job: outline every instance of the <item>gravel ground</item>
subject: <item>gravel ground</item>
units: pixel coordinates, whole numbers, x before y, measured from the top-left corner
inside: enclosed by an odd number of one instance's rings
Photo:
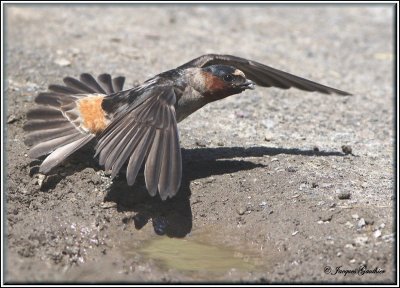
[[[396,280],[394,253],[396,225],[394,218],[394,182],[393,7],[389,5],[219,5],[101,5],[5,5],[6,134],[5,214],[6,282],[90,281],[151,282],[241,281],[248,282],[392,282]],[[142,175],[133,188],[126,185],[124,174],[112,181],[96,163],[91,150],[79,152],[45,179],[36,173],[38,162],[28,159],[22,127],[35,95],[52,83],[60,83],[64,76],[77,76],[82,73],[125,75],[129,87],[205,53],[232,54],[256,60],[276,68],[354,93],[352,97],[308,93],[294,89],[286,90],[260,88],[208,105],[185,120],[179,125],[183,155],[183,183],[178,196],[165,202],[146,195]],[[218,268],[214,265],[226,257],[211,258],[221,252],[227,253],[225,264]],[[367,266],[367,273],[357,273],[360,266]],[[191,253],[182,251],[189,244]]]

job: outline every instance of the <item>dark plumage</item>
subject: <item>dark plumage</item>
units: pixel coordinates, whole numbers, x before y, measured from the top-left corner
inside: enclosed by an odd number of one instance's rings
[[[47,173],[74,152],[81,148],[93,139],[97,140],[95,155],[99,157],[99,163],[112,172],[112,177],[116,176],[123,165],[127,162],[127,183],[132,186],[141,167],[145,163],[144,174],[147,188],[151,196],[155,196],[158,190],[162,200],[175,196],[180,187],[182,171],[181,156],[177,123],[206,104],[254,88],[255,84],[264,87],[275,87],[286,89],[293,87],[307,91],[315,91],[326,94],[350,95],[349,93],[320,84],[270,67],[257,62],[233,56],[209,54],[199,57],[175,69],[164,72],[131,89],[123,90],[124,77],[113,78],[108,74],[102,74],[96,79],[90,74],[82,74],[79,80],[69,77],[64,78],[65,85],[49,85],[50,92],[40,93],[35,100],[38,106],[28,112],[28,121],[24,127],[27,132],[26,143],[33,146],[29,154],[34,158],[49,154],[40,167],[40,172]]]

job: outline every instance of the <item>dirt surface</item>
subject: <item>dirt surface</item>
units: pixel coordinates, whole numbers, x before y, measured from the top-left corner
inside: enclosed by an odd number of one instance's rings
[[[5,11],[6,118],[5,229],[5,279],[9,282],[89,281],[152,282],[242,281],[247,282],[391,282],[395,280],[394,162],[393,34],[392,6],[230,5],[216,6],[74,5],[7,5]],[[353,93],[352,97],[308,93],[294,89],[286,90],[258,88],[204,107],[179,125],[184,167],[182,187],[176,197],[165,202],[147,195],[142,174],[132,188],[125,185],[125,174],[112,181],[98,165],[90,148],[78,153],[44,179],[36,173],[39,162],[28,159],[22,127],[35,95],[52,83],[60,83],[65,76],[78,76],[83,73],[126,75],[128,87],[198,56],[209,52],[239,55]],[[214,269],[216,251],[252,265],[237,265],[233,261]],[[363,264],[369,271],[356,273]]]

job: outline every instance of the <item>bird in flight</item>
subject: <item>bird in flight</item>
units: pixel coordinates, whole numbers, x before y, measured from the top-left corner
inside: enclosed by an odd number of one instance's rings
[[[177,124],[191,114],[207,104],[258,86],[288,89],[292,87],[307,91],[327,94],[350,95],[350,93],[329,87],[273,68],[251,60],[229,55],[207,54],[194,59],[174,69],[161,73],[130,89],[123,90],[125,77],[112,78],[109,74],[102,74],[96,79],[90,74],[81,74],[79,80],[71,77],[63,78],[64,85],[50,85],[48,92],[40,93],[34,100],[39,105],[27,112],[27,123],[23,126],[27,132],[25,143],[32,147],[29,152],[30,158],[37,158],[47,154],[38,171],[46,174],[73,153],[94,139],[98,142],[95,147],[95,156],[99,156],[99,164],[104,166],[106,171],[111,171],[112,179],[116,176],[124,164],[127,163],[126,174],[128,185],[133,185],[140,169],[144,162],[144,175],[147,190],[152,197],[158,192],[162,200],[172,197],[179,191],[182,173],[182,163]]]

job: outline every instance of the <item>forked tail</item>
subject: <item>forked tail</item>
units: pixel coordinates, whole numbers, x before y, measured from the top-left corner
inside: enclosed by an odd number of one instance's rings
[[[38,105],[27,113],[28,122],[24,125],[24,129],[27,133],[25,140],[26,145],[32,146],[29,152],[30,158],[37,158],[41,156],[49,154],[42,163],[39,170],[42,173],[47,173],[53,168],[57,166],[69,156],[84,146],[106,127],[108,120],[101,107],[102,100],[105,96],[122,90],[125,78],[121,77],[111,78],[110,74],[102,74],[96,80],[91,74],[82,74],[79,80],[74,78],[68,77],[63,79],[65,86],[59,85],[49,85],[49,92],[40,93],[34,100]]]

